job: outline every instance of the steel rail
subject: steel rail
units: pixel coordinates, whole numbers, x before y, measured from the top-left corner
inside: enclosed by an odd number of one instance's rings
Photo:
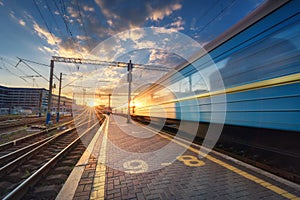
[[[51,131],[55,130],[60,127],[68,125],[74,122],[73,121],[73,120],[70,121],[57,126],[47,129],[46,129],[42,131],[40,131],[34,134],[22,137],[17,139],[0,145],[0,151],[2,151],[13,146],[15,146],[21,143],[23,143],[23,142],[31,139],[37,137],[46,133],[53,132]]]
[[[82,134],[70,143],[70,144],[57,154],[50,160],[44,165],[25,180],[12,191],[3,198],[3,200],[14,199],[21,199],[30,187],[39,181],[39,179],[49,171],[57,162],[60,159],[74,147],[80,142],[82,137],[83,137],[88,133],[97,125],[98,125],[99,121],[97,121],[94,125],[89,128]]]
[[[27,140],[29,140],[35,137],[39,137],[39,136],[52,131],[60,127],[66,126],[71,124],[75,122],[75,120],[79,118],[85,114],[85,111],[78,115],[73,119],[69,121],[59,125],[47,129],[36,133],[31,135],[25,136],[23,137],[0,145],[0,151],[2,151],[13,146],[15,146]],[[83,119],[75,123],[80,124],[85,120]]]
[[[16,123],[8,123],[7,121],[5,122],[0,123],[0,130],[3,129],[14,127],[20,126],[28,124],[30,124],[42,121],[44,120],[43,118],[33,119],[33,121],[28,121],[30,122],[26,121],[29,119],[25,118],[23,118],[17,121],[14,122]]]
[[[32,147],[33,149],[29,151],[25,151],[29,149],[22,150],[23,155],[6,164],[0,168],[0,176],[2,176],[12,171],[18,166],[22,164],[23,162],[27,160],[37,152],[44,147],[45,147],[50,144],[49,143],[58,139],[62,136],[76,130],[76,128],[74,127],[63,131],[55,135],[51,138],[47,140],[43,141],[43,143],[39,142],[39,144],[34,144],[35,148]],[[5,158],[7,160],[11,160],[14,155],[13,152],[9,157]],[[82,126],[90,122],[91,120],[79,125]],[[18,152],[17,152],[18,154],[20,153]]]

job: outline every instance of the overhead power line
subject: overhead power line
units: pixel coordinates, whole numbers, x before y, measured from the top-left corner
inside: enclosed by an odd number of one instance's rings
[[[73,48],[76,49],[77,47],[78,52],[81,56],[82,57],[83,57],[81,53],[81,51],[75,40],[72,32],[69,26],[69,24],[67,20],[66,7],[64,3],[64,1],[60,0],[61,6],[62,4],[62,9],[60,9],[56,1],[53,1],[53,2],[58,10],[59,14],[61,17],[65,26],[67,34],[70,35],[71,41],[72,39]]]
[[[80,6],[79,5],[78,0],[75,0],[77,7],[79,15],[80,20],[82,24],[82,28],[84,32],[84,34],[86,38],[87,44],[89,48],[89,50],[92,50],[92,48],[88,39],[88,35],[85,27],[83,18],[81,12]]]
[[[50,67],[49,65],[45,64],[30,60],[22,58],[16,57],[20,60],[19,61],[17,65],[21,62],[24,61],[32,63],[43,66]],[[53,74],[56,79],[59,80],[58,76],[55,74]]]
[[[27,76],[20,76],[20,78],[31,78],[33,82],[33,88],[35,84],[36,83],[37,88],[38,86],[39,85],[35,82],[35,78],[37,77],[41,77],[38,75],[31,75]]]
[[[41,11],[37,3],[36,4],[36,0],[33,0],[35,6],[38,11],[39,15],[41,16],[41,18],[45,25],[47,29],[47,30],[50,34],[52,38],[56,45],[57,45],[57,42],[54,37],[44,17],[45,16],[43,16]]]
[[[2,64],[5,70],[14,76],[15,76],[21,79],[26,82],[29,82],[27,80],[19,76],[8,69],[4,62],[3,58],[1,56],[0,60],[2,61]]]
[[[41,74],[33,68],[27,63],[23,60],[21,58],[17,57],[21,62],[33,71],[37,74],[41,76],[42,78],[48,82],[49,82],[48,79],[47,79]]]
[[[232,0],[228,6],[224,7],[222,1],[220,1],[221,5],[221,10],[205,24],[204,25],[200,30],[196,31],[195,31],[194,35],[198,35],[202,32],[212,23],[217,19],[223,14],[225,13],[225,11],[229,9],[235,4],[236,0]],[[211,13],[212,8],[216,7],[215,4],[219,2],[217,1],[218,2],[213,2],[211,5],[202,15],[198,16],[194,24],[195,27],[201,19],[203,19],[210,11]],[[188,34],[191,32],[191,29],[190,29],[185,33]]]
[[[77,80],[81,78],[82,78],[82,76],[80,77],[75,79],[70,82],[62,87],[62,89],[68,86],[72,86],[70,85],[75,82]]]
[[[18,59],[28,62],[40,65],[48,67],[51,67],[49,65],[41,63],[34,61],[22,58],[17,57]],[[19,62],[21,62],[20,60]]]
[[[16,65],[15,63],[15,65],[6,60],[5,60],[1,57],[0,59],[4,62],[5,62],[19,71],[26,76],[28,75],[24,72],[24,71],[19,68],[18,69],[18,65],[21,63],[20,59],[17,63]]]
[[[124,62],[110,61],[97,60],[91,59],[75,58],[65,57],[52,56],[53,61],[56,62],[72,63],[79,64],[89,64],[94,65],[111,66],[118,67],[127,68],[128,64],[129,63]],[[140,69],[147,70],[165,71],[169,71],[173,69],[173,68],[166,67],[162,66],[153,65],[139,64],[135,64],[134,62],[133,66]]]
[[[53,21],[55,24],[58,30],[60,31],[60,29],[55,17],[53,13],[54,13],[51,8],[50,3],[49,5],[48,0],[45,0],[46,6],[53,20]]]
[[[236,1],[237,0],[232,0],[232,1],[228,6],[224,8],[223,6],[221,10],[214,18],[213,18],[207,23],[198,31],[197,30],[197,34],[198,34],[205,30],[205,28],[207,28],[211,23],[217,19],[223,14],[226,12],[224,11],[232,7],[233,5]]]

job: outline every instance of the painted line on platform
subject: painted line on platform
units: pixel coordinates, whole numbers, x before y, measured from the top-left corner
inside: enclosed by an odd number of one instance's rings
[[[95,174],[93,182],[92,190],[91,194],[90,199],[104,199],[105,195],[105,189],[106,169],[106,151],[107,143],[108,129],[110,118],[108,115],[106,120],[102,142],[100,151],[99,156],[97,162]]]
[[[279,188],[279,187],[272,184],[259,178],[248,173],[235,167],[224,162],[209,155],[202,155],[207,159],[219,165],[228,169],[233,172],[234,172],[242,176],[247,179],[252,181],[276,193],[288,199],[299,200],[300,200],[300,198],[294,195],[283,189]],[[145,127],[141,126],[142,127],[152,132],[154,132],[163,138],[170,140],[170,141],[175,143],[199,155],[200,151],[175,139],[171,137],[157,132]]]

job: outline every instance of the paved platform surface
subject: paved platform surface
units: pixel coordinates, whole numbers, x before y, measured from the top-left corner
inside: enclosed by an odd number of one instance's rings
[[[94,139],[81,159],[75,167],[72,173],[56,199],[75,199],[79,200],[86,199],[158,199],[299,199],[300,195],[299,185],[291,183],[274,176],[270,176],[266,173],[229,158],[220,154],[211,152],[206,157],[199,159],[199,147],[194,145],[190,146],[185,141],[174,139],[169,136],[158,134],[146,128],[139,126],[135,123],[127,124],[125,118],[113,115],[106,121],[96,135]]]

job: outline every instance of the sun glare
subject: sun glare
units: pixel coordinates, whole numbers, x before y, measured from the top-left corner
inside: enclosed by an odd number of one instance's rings
[[[95,106],[95,102],[94,101],[90,101],[86,104],[90,107],[94,107]]]

